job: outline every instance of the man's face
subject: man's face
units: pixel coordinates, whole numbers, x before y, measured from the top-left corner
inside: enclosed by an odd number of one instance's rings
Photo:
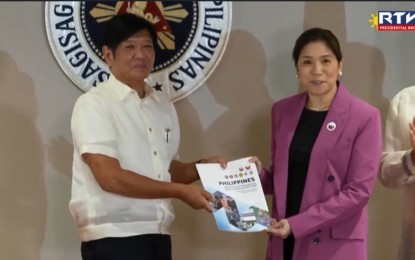
[[[119,44],[114,53],[106,46],[104,46],[103,51],[106,62],[117,79],[126,84],[131,84],[144,82],[145,78],[150,74],[154,64],[155,54],[153,43],[149,32],[145,29],[138,32]]]

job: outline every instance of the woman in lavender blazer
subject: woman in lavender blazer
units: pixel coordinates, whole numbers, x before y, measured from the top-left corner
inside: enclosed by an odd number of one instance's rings
[[[264,193],[273,195],[272,216],[275,220],[271,228],[267,230],[269,237],[266,260],[367,260],[367,204],[373,189],[382,150],[380,111],[365,102],[350,94],[338,77],[342,72],[342,55],[339,43],[336,37],[331,31],[319,28],[313,28],[302,33],[296,42],[293,51],[293,57],[297,71],[297,77],[300,84],[306,91],[279,101],[274,104],[272,110],[272,163],[269,170],[262,169],[261,177]]]

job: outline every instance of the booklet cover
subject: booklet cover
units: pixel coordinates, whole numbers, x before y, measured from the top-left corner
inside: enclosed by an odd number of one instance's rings
[[[270,219],[269,212],[255,163],[248,162],[250,157],[240,159],[228,162],[226,170],[218,164],[196,164],[200,179],[204,188],[213,195],[213,215],[219,229],[224,231],[239,232],[258,232],[268,228],[270,224]]]

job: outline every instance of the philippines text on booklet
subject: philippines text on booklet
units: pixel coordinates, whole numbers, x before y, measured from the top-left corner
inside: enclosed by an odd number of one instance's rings
[[[226,169],[221,168],[220,164],[196,164],[200,179],[204,188],[214,196],[213,206],[213,214],[216,222],[219,229],[224,231],[241,232],[258,232],[268,228],[270,221],[269,212],[255,163],[248,162],[250,157],[244,158],[228,162]]]

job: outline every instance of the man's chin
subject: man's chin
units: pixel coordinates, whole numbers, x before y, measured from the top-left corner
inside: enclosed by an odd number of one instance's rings
[[[135,81],[143,81],[151,74],[149,73],[145,72],[147,73],[141,72],[143,73],[136,73],[132,74],[130,78]]]

